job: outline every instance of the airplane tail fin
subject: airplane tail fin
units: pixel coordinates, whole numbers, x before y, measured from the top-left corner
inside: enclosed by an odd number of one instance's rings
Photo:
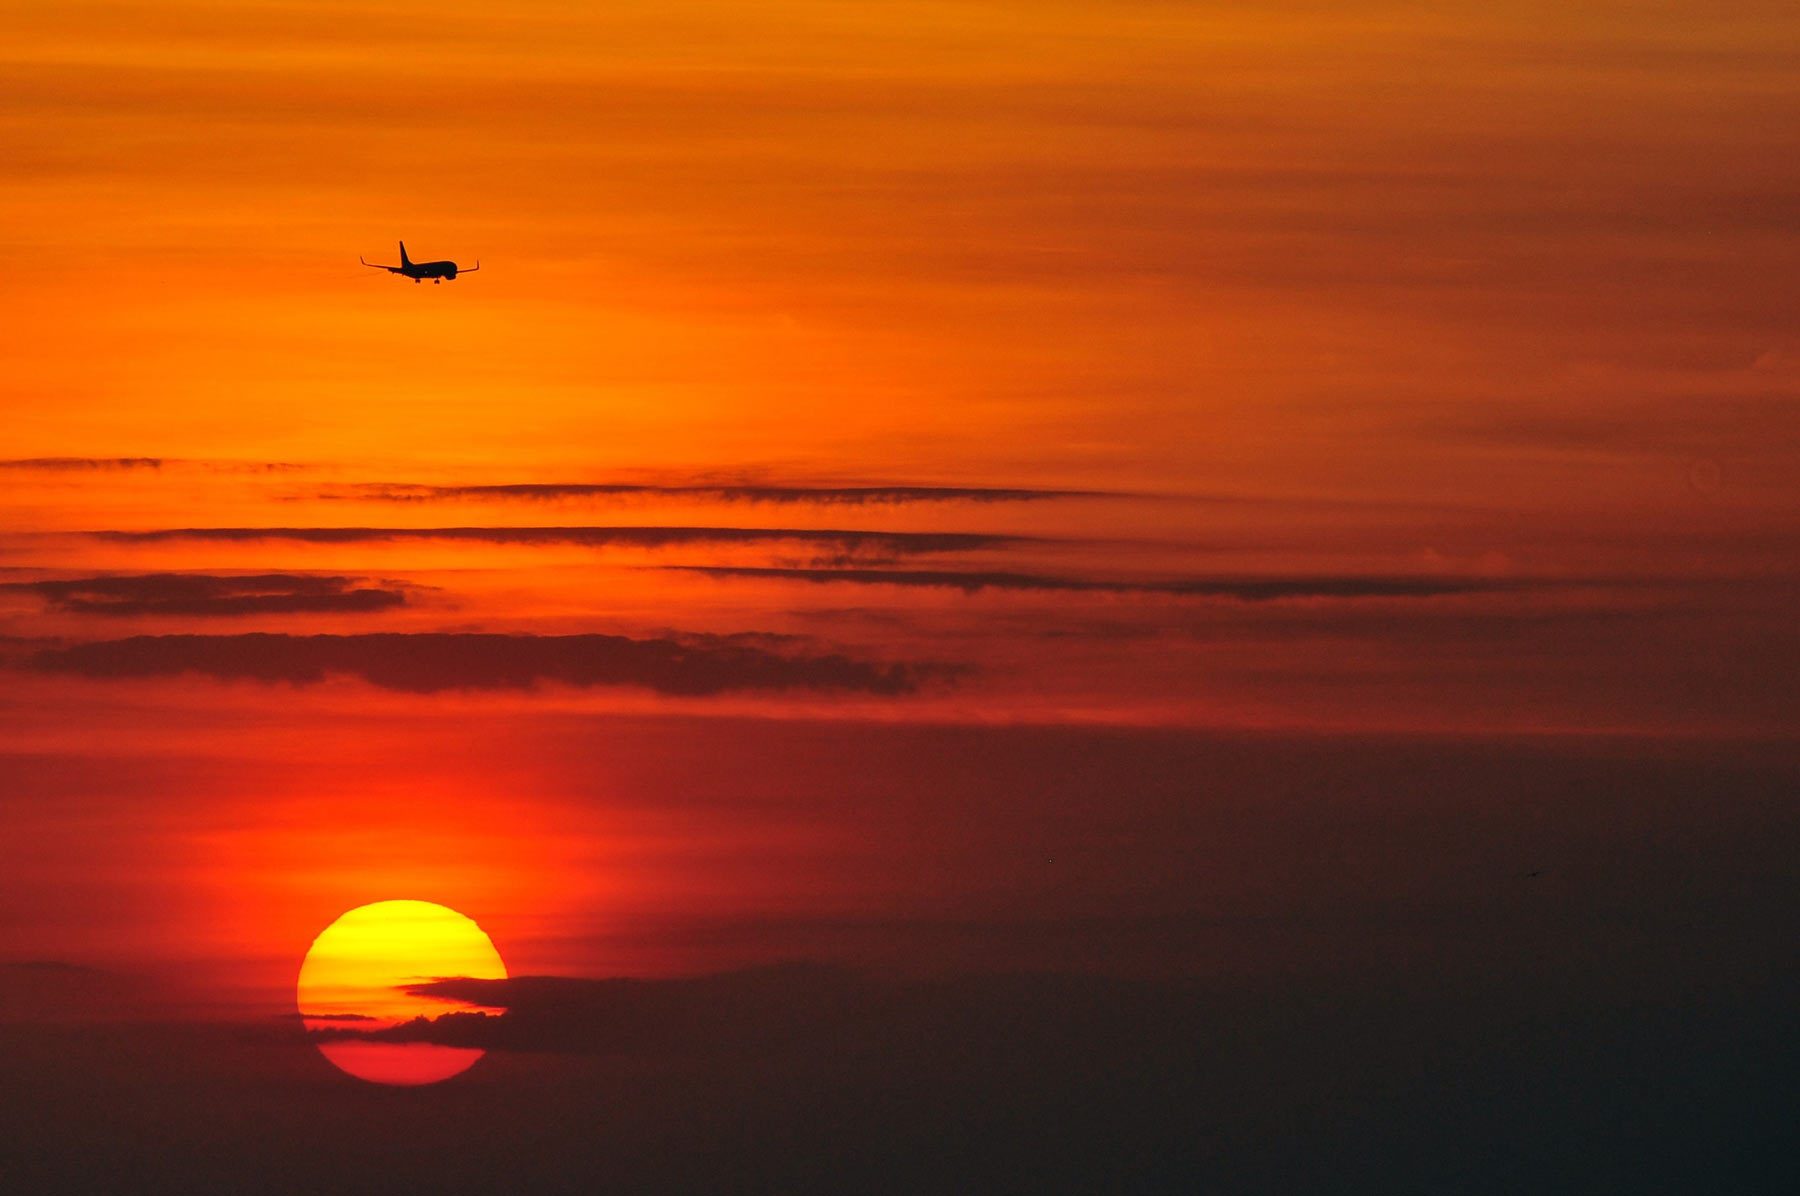
[[[401,262],[403,266],[409,266],[412,264],[409,259],[403,241],[399,243]]]

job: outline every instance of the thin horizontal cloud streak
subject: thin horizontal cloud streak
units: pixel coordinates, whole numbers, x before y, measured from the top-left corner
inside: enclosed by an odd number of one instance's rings
[[[3,584],[0,588],[33,593],[42,597],[51,610],[63,613],[120,616],[227,616],[305,613],[375,613],[404,605],[407,595],[396,586],[360,587],[349,577],[297,574],[229,575],[161,573],[144,575],[103,576]]]
[[[578,687],[636,687],[671,696],[707,696],[730,692],[818,691],[894,696],[912,693],[926,680],[952,677],[956,670],[939,665],[871,662],[838,653],[784,655],[737,636],[668,636],[646,640],[598,633],[551,636],[473,633],[385,633],[301,636],[255,632],[251,634],[139,636],[40,650],[24,662],[33,670],[104,680],[199,675],[227,681],[246,680],[303,685],[320,683],[333,676],[355,677],[382,689],[423,694],[457,690],[532,690],[549,683]]]
[[[30,458],[0,459],[0,470],[45,471],[119,470],[124,469],[160,469],[167,463],[164,458],[148,457],[36,457]]]
[[[352,1040],[559,1052],[630,1049],[652,1044],[689,1048],[788,1039],[847,1016],[864,1017],[909,990],[901,986],[877,987],[848,969],[819,964],[787,963],[703,976],[656,980],[529,976],[488,981],[459,977],[440,978],[406,989],[410,994],[504,1011],[499,1013],[457,1011],[372,1029],[349,1026],[316,1026],[307,1035],[313,1041]]]
[[[457,541],[505,545],[574,545],[600,547],[660,548],[691,545],[801,543],[830,549],[842,554],[914,555],[1002,547],[1028,541],[1028,536],[956,532],[905,532],[829,529],[670,526],[459,526],[427,528],[359,527],[203,527],[144,530],[103,530],[86,533],[100,540],[121,543],[152,543],[178,541],[242,542],[285,541],[322,544],[372,543],[407,541]]]
[[[309,467],[297,463],[219,459],[213,460],[143,456],[97,457],[73,456],[45,456],[37,457],[0,459],[0,471],[39,472],[64,472],[142,470],[157,471],[186,467],[215,472],[240,473],[266,473],[299,471]]]
[[[805,582],[811,584],[855,584],[957,589],[970,594],[985,590],[1108,593],[1208,597],[1254,602],[1308,599],[1423,599],[1514,591],[1543,583],[1498,579],[1415,576],[1297,576],[1206,578],[1161,582],[1107,581],[1001,571],[911,570],[694,566],[670,566],[666,568],[718,577]]]
[[[588,498],[702,499],[718,502],[836,505],[895,505],[937,502],[993,503],[1125,497],[1108,491],[969,486],[883,485],[822,486],[766,484],[519,483],[470,485],[429,485],[374,483],[319,492],[315,497],[327,500],[359,500],[403,503],[472,500],[552,501]]]
[[[651,980],[528,975],[497,980],[444,978],[407,989],[414,995],[465,1002],[503,1013],[455,1011],[371,1030],[348,1026],[317,1026],[307,1036],[314,1041],[355,1040],[537,1052],[703,1051],[784,1048],[833,1041],[849,1027],[908,1026],[919,1038],[952,1050],[973,1024],[987,1025],[995,1036],[1009,1036],[1031,1026],[1053,1038],[1104,1022],[1116,1033],[1133,1024],[1152,1037],[1185,1023],[1181,1013],[1193,1007],[1195,987],[1182,981],[1149,982],[1054,975],[965,977],[946,982],[875,979],[848,968],[821,963],[791,962],[683,978]]]

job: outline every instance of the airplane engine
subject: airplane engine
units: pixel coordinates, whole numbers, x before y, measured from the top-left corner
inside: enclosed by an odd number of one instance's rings
[[[457,271],[455,267],[448,267],[445,271],[444,277],[452,280],[456,277]]]

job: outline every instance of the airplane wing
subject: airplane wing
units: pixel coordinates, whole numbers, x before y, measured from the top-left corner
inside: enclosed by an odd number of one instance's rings
[[[387,270],[391,272],[398,272],[401,267],[390,266],[374,263],[368,263],[359,254],[359,261],[364,265],[373,268],[379,268]]]
[[[477,262],[473,267],[465,268],[459,268],[457,273],[462,273],[477,272],[480,268],[480,264],[478,260]]]

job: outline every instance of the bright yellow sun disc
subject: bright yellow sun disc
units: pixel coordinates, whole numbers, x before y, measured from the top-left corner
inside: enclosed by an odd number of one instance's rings
[[[451,978],[504,979],[508,972],[488,936],[474,921],[447,907],[423,901],[397,900],[364,905],[345,913],[316,937],[302,965],[297,986],[297,1003],[308,1030],[331,1035],[317,1043],[324,1056],[344,1071],[370,1081],[392,1084],[427,1084],[466,1071],[484,1052],[429,1043],[372,1040],[363,1036],[422,1017],[431,1018],[476,1006],[414,991],[434,981]]]

